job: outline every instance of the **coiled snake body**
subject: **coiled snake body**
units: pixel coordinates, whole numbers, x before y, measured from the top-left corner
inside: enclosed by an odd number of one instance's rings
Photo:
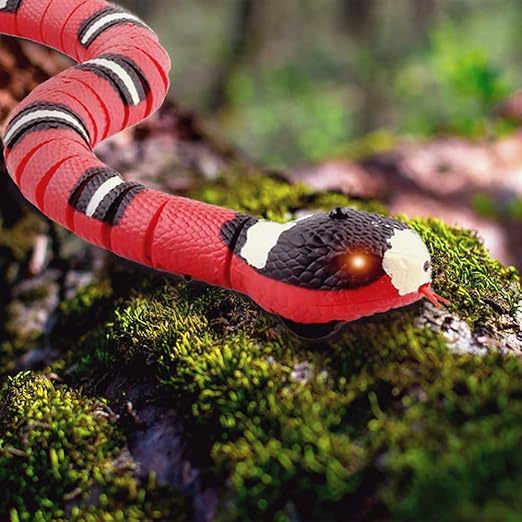
[[[96,143],[126,127],[138,123],[161,105],[168,90],[170,61],[154,32],[132,13],[99,0],[0,0],[0,32],[36,41],[59,50],[80,62],[36,88],[13,112],[3,134],[5,158],[10,175],[26,197],[47,216],[84,239],[118,255],[163,271],[181,274],[247,294],[264,309],[281,317],[296,332],[310,336],[324,336],[335,330],[339,324],[416,301],[424,295],[436,303],[440,298],[431,289],[430,254],[418,235],[399,221],[349,208],[338,208],[284,224],[262,220],[227,209],[153,190],[135,182],[124,181],[117,172],[98,160],[92,151]]]

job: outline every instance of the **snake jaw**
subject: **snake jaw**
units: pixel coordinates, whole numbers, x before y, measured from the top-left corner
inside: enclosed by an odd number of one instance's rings
[[[435,306],[439,308],[443,305],[447,306],[451,304],[449,300],[439,295],[433,291],[430,287],[430,283],[426,283],[419,287],[418,292],[426,298]]]

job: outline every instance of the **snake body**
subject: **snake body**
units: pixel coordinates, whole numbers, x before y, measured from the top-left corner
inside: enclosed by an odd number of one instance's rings
[[[144,119],[161,105],[168,91],[170,60],[154,32],[134,14],[100,0],[0,0],[0,32],[30,39],[61,51],[79,62],[33,90],[12,113],[3,134],[6,168],[24,196],[48,217],[93,244],[155,269],[188,276],[246,294],[264,309],[283,318],[290,325],[322,326],[320,334],[329,333],[336,325],[412,303],[424,295],[437,303],[440,298],[430,290],[431,275],[429,251],[416,233],[397,220],[348,208],[338,208],[283,224],[263,220],[228,209],[150,189],[138,183],[127,181],[92,153],[97,142]]]

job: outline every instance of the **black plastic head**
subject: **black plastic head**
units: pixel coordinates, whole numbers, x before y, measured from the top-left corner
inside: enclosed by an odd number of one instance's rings
[[[328,213],[319,213],[298,221],[293,227],[282,232],[268,254],[265,266],[258,271],[272,278],[302,287],[314,289],[344,289],[355,288],[367,285],[384,274],[382,260],[385,252],[390,246],[388,242],[396,230],[400,230],[408,228],[404,223],[385,217],[348,208],[336,208]]]

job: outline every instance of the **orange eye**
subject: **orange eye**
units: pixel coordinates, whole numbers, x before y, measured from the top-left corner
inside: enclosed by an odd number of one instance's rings
[[[347,282],[349,287],[355,287],[367,284],[376,279],[384,273],[382,267],[382,260],[380,256],[362,251],[353,251],[335,257],[332,263],[332,270]]]
[[[347,256],[346,263],[350,270],[354,270],[358,271],[359,270],[363,271],[368,266],[368,260],[366,256],[362,254],[357,254],[353,255]]]

